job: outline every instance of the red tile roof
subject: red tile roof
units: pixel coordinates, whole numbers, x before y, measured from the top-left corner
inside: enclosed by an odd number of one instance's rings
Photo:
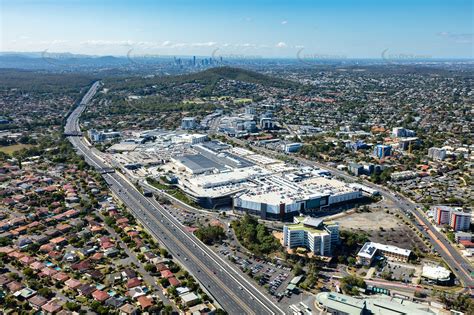
[[[141,296],[137,298],[137,300],[142,309],[145,309],[153,305],[153,300],[150,298],[146,296]]]
[[[171,277],[169,278],[168,279],[168,280],[170,284],[171,285],[176,287],[180,285],[180,281],[177,279],[175,278],[177,277]]]
[[[96,300],[102,302],[106,300],[110,297],[106,292],[99,290],[97,290],[92,293],[92,297]]]
[[[140,279],[136,278],[131,278],[133,279],[128,279],[127,284],[127,288],[133,288],[138,286],[141,285],[142,281]]]
[[[169,278],[174,276],[172,272],[170,270],[166,269],[167,270],[162,270],[161,272],[161,276],[165,278]]]

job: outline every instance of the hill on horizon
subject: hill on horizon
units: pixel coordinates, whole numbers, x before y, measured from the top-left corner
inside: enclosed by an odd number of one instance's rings
[[[114,79],[109,81],[113,88],[119,89],[128,88],[144,88],[156,85],[160,85],[194,83],[199,83],[203,85],[203,90],[212,91],[215,85],[221,80],[233,80],[262,85],[266,87],[285,88],[297,88],[301,84],[280,78],[270,76],[250,70],[239,68],[224,66],[222,67],[216,67],[193,73],[180,75],[171,76],[149,77],[145,78],[141,77],[133,77]]]

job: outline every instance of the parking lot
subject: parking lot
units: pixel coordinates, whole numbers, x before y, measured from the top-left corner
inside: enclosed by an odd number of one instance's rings
[[[382,272],[377,272],[376,275],[377,277],[381,277],[383,273],[387,273],[391,275],[391,279],[397,280],[406,283],[410,283],[412,282],[412,278],[416,270],[414,270],[416,269],[406,265],[389,262],[384,266]]]
[[[217,249],[218,253],[235,263],[241,270],[256,280],[259,285],[265,287],[271,295],[275,297],[278,301],[286,295],[291,297],[291,293],[286,292],[287,287],[292,278],[290,267],[286,267],[280,264],[277,264],[257,258],[253,259],[242,253],[237,250],[230,249],[229,247],[224,244]]]

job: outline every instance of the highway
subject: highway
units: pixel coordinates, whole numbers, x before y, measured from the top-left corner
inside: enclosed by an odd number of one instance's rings
[[[114,172],[103,172],[103,170],[110,170],[110,166],[105,163],[98,151],[90,148],[80,134],[79,117],[96,92],[100,83],[96,82],[68,118],[65,127],[65,134],[71,134],[68,138],[79,154],[83,156],[88,164],[100,171],[110,188],[121,201],[129,208],[131,212],[141,223],[197,280],[222,308],[230,314],[286,314],[273,301],[219,256],[202,243],[170,214],[154,199],[144,197],[142,193],[121,174]]]
[[[449,242],[432,224],[425,215],[417,204],[400,194],[393,192],[382,186],[364,180],[363,184],[374,189],[378,190],[383,198],[391,201],[399,208],[406,213],[411,213],[416,219],[420,223],[426,226],[429,229],[426,231],[419,227],[421,231],[430,241],[437,253],[443,258],[466,289],[472,292],[474,284],[473,278],[471,276],[471,272],[474,268]],[[292,156],[296,160],[305,165],[314,166],[324,169],[328,169],[334,174],[351,182],[359,182],[360,178],[350,175],[345,172],[318,162],[305,159],[300,157]],[[248,142],[232,138],[232,141],[244,146],[249,144],[254,151],[270,156],[274,156],[276,152],[258,146],[252,145]]]

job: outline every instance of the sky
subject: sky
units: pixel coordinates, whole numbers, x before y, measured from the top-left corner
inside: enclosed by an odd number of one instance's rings
[[[171,56],[175,55],[220,56],[228,58],[264,58],[269,57],[334,59],[359,58],[425,59],[430,58],[473,58],[473,47],[474,17],[472,0],[376,0],[314,0],[310,1],[252,0],[171,0],[167,1],[81,0],[0,0],[0,51],[31,52],[65,52],[100,55]]]

